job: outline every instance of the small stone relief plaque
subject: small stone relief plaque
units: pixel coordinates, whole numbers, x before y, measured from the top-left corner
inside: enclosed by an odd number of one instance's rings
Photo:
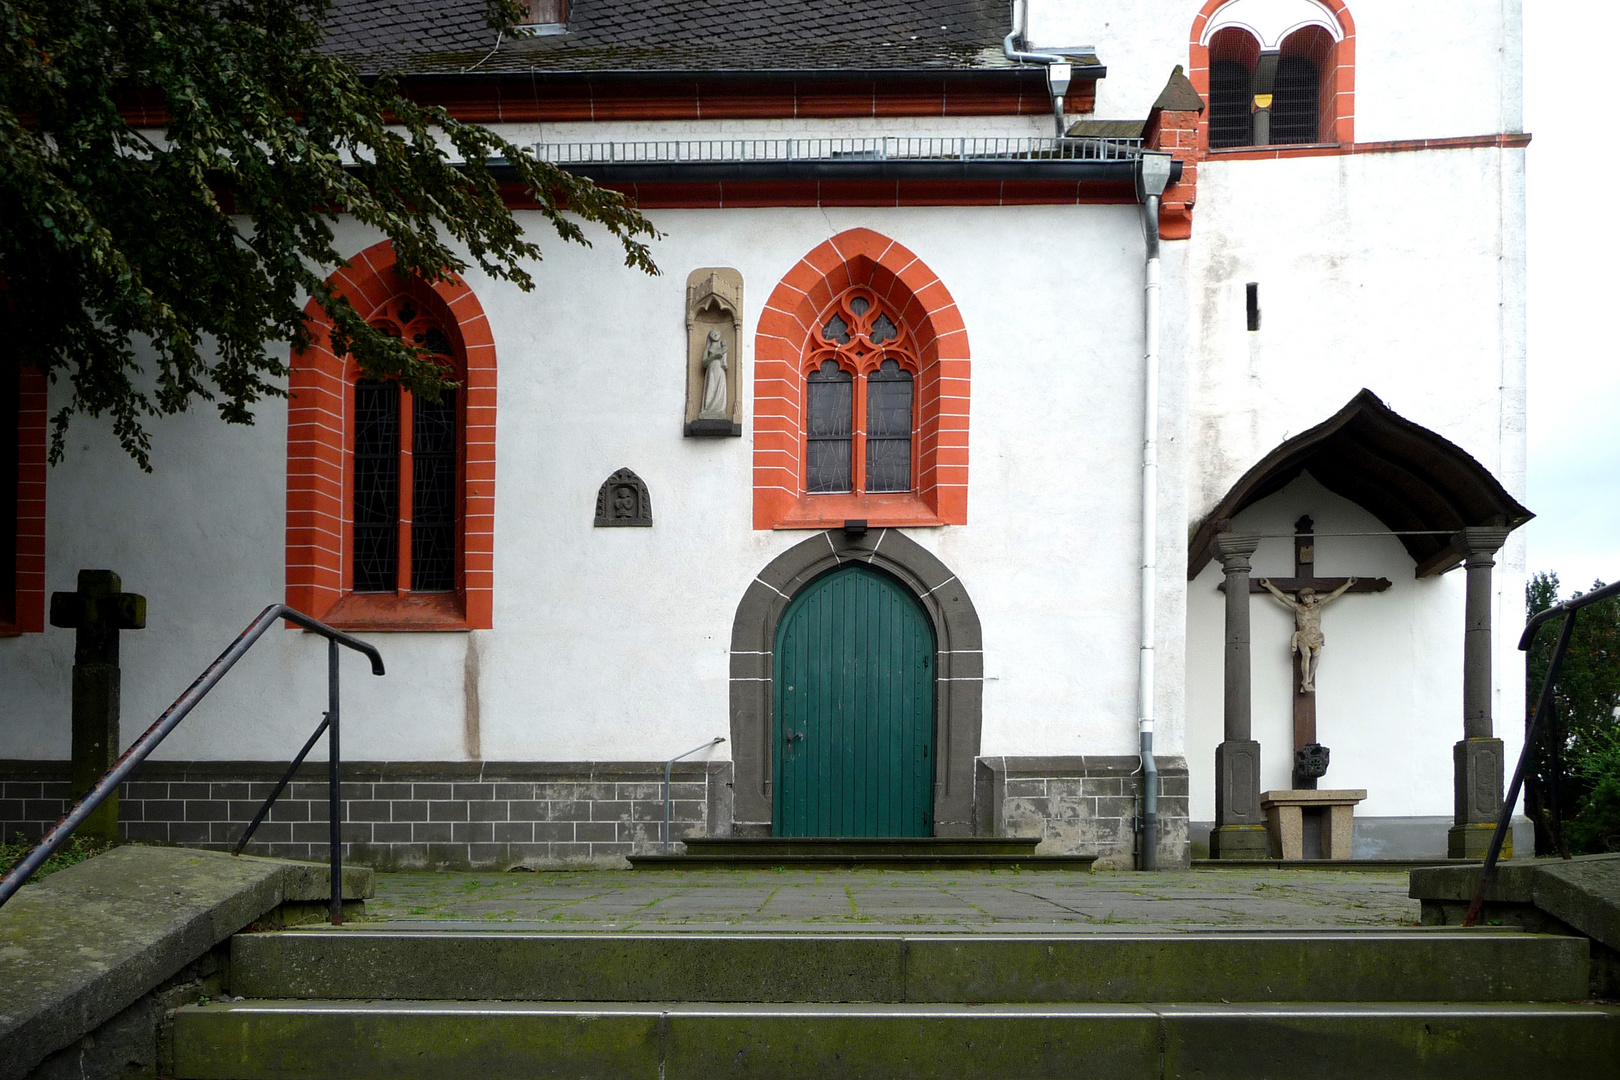
[[[596,505],[595,527],[651,527],[653,523],[649,494],[645,483],[630,469],[622,468],[610,476],[600,487]]]
[[[696,437],[741,436],[741,366],[740,348],[742,320],[743,283],[741,274],[732,268],[708,268],[695,269],[688,277],[686,297],[687,345],[685,435]]]

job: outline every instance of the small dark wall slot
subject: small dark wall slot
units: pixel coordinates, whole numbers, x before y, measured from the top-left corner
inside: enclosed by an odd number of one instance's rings
[[[1258,282],[1251,282],[1246,284],[1246,315],[1248,331],[1252,332],[1260,330],[1261,318],[1258,297]]]

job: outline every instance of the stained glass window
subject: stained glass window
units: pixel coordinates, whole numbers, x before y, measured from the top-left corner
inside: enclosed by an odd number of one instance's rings
[[[913,425],[913,376],[892,359],[884,359],[878,370],[867,376],[866,490],[870,492],[902,492],[911,490],[911,449]]]
[[[812,343],[820,351],[806,377],[805,457],[807,494],[909,492],[915,487],[912,441],[915,427],[915,358],[906,329],[879,298],[858,286],[841,295],[821,321],[822,328]],[[838,359],[826,358],[829,345]]]
[[[397,589],[398,561],[399,430],[400,392],[396,383],[362,378],[356,385],[354,400],[353,587],[355,592],[385,592]]]
[[[809,493],[851,492],[851,459],[853,428],[853,380],[850,374],[840,368],[836,361],[828,359],[808,376],[807,489]]]
[[[414,397],[412,452],[411,590],[416,591],[449,591],[455,587],[457,433],[457,391],[446,389],[437,403],[418,395]]]

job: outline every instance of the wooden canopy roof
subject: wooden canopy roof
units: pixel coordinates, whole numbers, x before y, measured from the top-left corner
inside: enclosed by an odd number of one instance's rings
[[[1393,532],[1435,532],[1443,535],[1403,535],[1399,538],[1416,563],[1415,575],[1420,578],[1442,573],[1463,560],[1451,534],[1466,526],[1503,526],[1516,529],[1534,515],[1512,497],[1486,468],[1450,440],[1397,414],[1365,388],[1330,419],[1280,444],[1245,473],[1200,523],[1189,544],[1188,578],[1196,576],[1212,558],[1214,536],[1230,528],[1230,520],[1244,509],[1280,490],[1306,470],[1329,490],[1363,507]]]

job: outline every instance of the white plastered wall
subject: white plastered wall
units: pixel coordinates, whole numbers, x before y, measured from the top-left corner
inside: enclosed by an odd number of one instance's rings
[[[1522,500],[1524,484],[1523,152],[1488,149],[1249,162],[1206,162],[1201,169],[1197,224],[1189,247],[1188,362],[1191,377],[1189,515],[1196,523],[1249,467],[1281,442],[1324,420],[1366,386],[1402,415],[1459,444]],[[1442,814],[1450,810],[1450,758],[1427,744],[1460,737],[1462,580],[1454,573],[1435,583],[1413,582],[1411,561],[1393,540],[1369,541],[1345,555],[1394,558],[1388,576],[1410,600],[1389,605],[1395,635],[1438,634],[1404,653],[1415,666],[1387,656],[1375,668],[1414,696],[1401,706],[1415,726],[1389,728],[1392,769],[1432,768],[1427,784],[1366,784],[1345,765],[1344,752],[1387,729],[1385,691],[1367,683],[1346,700],[1341,716],[1352,717],[1334,743],[1324,692],[1322,739],[1335,749],[1332,783],[1370,790],[1362,812],[1373,815]],[[1220,737],[1221,627],[1213,567],[1189,585],[1189,712],[1194,820],[1213,815],[1212,749]],[[1514,644],[1522,622],[1523,546],[1515,536],[1499,556],[1495,579],[1495,716],[1513,757],[1523,692],[1523,664]],[[1362,639],[1377,657],[1388,651],[1381,606],[1350,596],[1325,618],[1341,666]],[[1257,736],[1267,747],[1264,784],[1275,787],[1286,779],[1287,733],[1262,734],[1257,703]],[[1289,533],[1298,514],[1317,510],[1290,502],[1286,491],[1267,501]],[[1245,285],[1258,282],[1262,324],[1258,333],[1246,330]],[[1290,566],[1266,564],[1268,549],[1286,563],[1289,543],[1262,546],[1256,572],[1281,573]],[[1267,677],[1259,659],[1263,624],[1256,606],[1256,702]],[[1336,574],[1324,540],[1321,573]],[[1357,509],[1366,528],[1382,528]]]
[[[911,532],[960,576],[978,608],[991,668],[984,704],[983,750],[996,754],[1134,753],[1142,242],[1135,207],[658,211],[660,278],[626,271],[606,238],[592,251],[548,241],[533,294],[469,273],[496,338],[499,381],[494,630],[469,634],[374,634],[391,673],[377,681],[355,660],[345,664],[345,756],[356,759],[656,760],[728,731],[727,648],[736,605],[752,576],[806,533],[753,531],[750,439],[682,439],[685,275],[696,266],[736,266],[747,283],[741,370],[748,372],[758,314],[780,277],[810,249],[845,228],[870,226],[912,248],[952,290],[969,331],[973,359],[972,448],[968,526]],[[77,567],[110,567],[149,599],[150,629],[125,635],[125,740],[134,737],[283,585],[285,405],[266,402],[254,428],[227,428],[205,412],[155,424],[154,475],[127,463],[97,421],[75,420],[67,460],[50,475],[48,589],[70,589]],[[307,634],[276,629],[161,750],[162,758],[285,759],[325,707],[322,645]],[[0,643],[7,670],[30,673],[0,684],[0,726],[12,757],[61,757],[68,751],[67,690],[73,635],[57,630]],[[1179,458],[1180,374],[1167,361],[1162,471],[1161,750],[1180,753],[1181,556],[1185,483]],[[650,488],[656,526],[649,530],[592,528],[597,485],[620,466],[636,469]],[[340,246],[358,252],[376,237],[345,224]],[[742,390],[751,415],[751,375]]]
[[[1356,30],[1356,138],[1357,142],[1483,135],[1522,129],[1522,25],[1520,0],[1352,0],[1348,5]],[[1038,46],[1094,45],[1110,73],[1099,83],[1095,116],[1103,119],[1144,118],[1175,65],[1188,65],[1189,32],[1203,4],[1197,0],[1140,0],[1103,4],[1070,0],[1030,0],[1031,37]]]

